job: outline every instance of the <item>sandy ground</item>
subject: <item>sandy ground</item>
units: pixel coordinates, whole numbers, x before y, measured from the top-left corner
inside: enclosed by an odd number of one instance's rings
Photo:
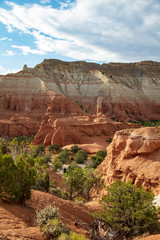
[[[62,221],[66,226],[68,228],[78,233],[87,234],[87,231],[80,227],[76,227],[74,223],[76,219],[77,220],[87,225],[89,225],[94,220],[91,214],[95,211],[100,210],[101,206],[96,202],[89,202],[82,206],[80,206],[68,200],[64,200],[57,197],[53,195],[39,191],[33,190],[32,193],[31,199],[27,201],[25,207],[18,204],[14,204],[3,201],[0,200],[0,240],[18,240],[22,239],[27,240],[42,240],[44,239],[40,231],[37,226],[36,219],[36,211],[44,208],[45,206],[50,205],[58,207],[60,212]],[[51,171],[50,177],[55,180],[61,188],[65,189],[65,185],[62,176]],[[153,235],[134,238],[136,240],[160,240],[160,234],[156,235]]]
[[[59,209],[63,223],[70,229],[74,231],[79,232],[85,234],[86,232],[84,229],[75,227],[74,223],[75,219],[84,223],[89,224],[93,221],[93,218],[89,212],[86,207],[82,207],[68,200],[64,200],[50,194],[39,191],[32,190],[32,198],[26,202],[26,207],[17,204],[13,204],[2,201],[0,201],[0,239],[5,240],[11,239],[16,240],[20,239],[35,240],[42,240],[43,238],[36,224],[36,210],[39,210],[50,204],[53,206],[57,206]]]

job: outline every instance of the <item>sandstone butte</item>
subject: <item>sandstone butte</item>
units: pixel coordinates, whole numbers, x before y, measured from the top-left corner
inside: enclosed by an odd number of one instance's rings
[[[44,61],[33,68],[29,68],[25,65],[22,71],[14,74],[10,74],[0,77],[0,131],[1,135],[10,135],[11,137],[25,135],[36,134],[35,140],[35,144],[49,144],[58,143],[62,145],[75,144],[97,143],[102,146],[107,146],[107,142],[111,139],[116,131],[125,128],[133,127],[133,125],[128,123],[129,121],[153,119],[160,119],[160,63],[151,61],[147,61],[136,63],[112,63],[99,65],[99,64],[83,62],[65,62],[58,60],[50,59]],[[115,121],[122,121],[118,123]]]

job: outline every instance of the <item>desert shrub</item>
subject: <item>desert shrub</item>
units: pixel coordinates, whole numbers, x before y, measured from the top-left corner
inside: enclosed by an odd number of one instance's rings
[[[82,234],[78,234],[74,232],[71,231],[69,235],[69,240],[88,240],[88,238],[87,238],[83,235]]]
[[[160,125],[160,120],[153,120],[143,121],[141,120],[137,123],[145,127],[159,127]]]
[[[52,144],[54,145],[49,145],[47,148],[48,151],[52,153],[60,153],[62,150],[60,145],[58,144]]]
[[[107,154],[106,151],[99,150],[96,154],[96,156],[92,156],[89,161],[92,162],[89,166],[89,167],[93,168],[97,168],[99,164],[103,161]]]
[[[80,164],[85,162],[86,161],[88,156],[87,157],[87,153],[82,150],[79,150],[74,156],[74,160],[78,163]]]
[[[42,228],[46,223],[47,225],[48,220],[51,220],[55,218],[58,219],[60,219],[60,216],[57,208],[55,207],[51,207],[53,206],[49,205],[47,206],[43,209],[37,212],[37,222],[41,230]]]
[[[107,154],[106,149],[105,151],[101,150],[100,150],[96,153],[96,157],[102,157],[104,159],[105,158]]]
[[[63,190],[56,186],[54,187],[50,187],[49,189],[49,193],[50,193],[57,196],[58,197],[66,200],[69,199],[69,196],[67,192]]]
[[[53,169],[56,171],[63,168],[63,163],[61,159],[57,158],[55,158],[53,162]]]
[[[152,232],[159,228],[158,219],[158,212],[156,208],[153,203],[154,195],[150,192],[146,192],[142,187],[138,188],[130,182],[124,182],[117,180],[107,188],[108,194],[104,196],[101,202],[104,209],[104,213],[99,214],[99,217],[105,222],[111,226],[121,234],[125,235],[126,238],[133,236],[142,234],[145,232]]]
[[[7,144],[5,142],[1,141],[0,142],[0,152],[1,150],[2,154],[6,154],[10,152],[10,151]]]
[[[73,154],[75,154],[80,150],[82,149],[76,145],[73,145],[70,150],[71,150],[72,155]]]
[[[63,233],[59,236],[57,240],[88,240],[88,238],[87,238],[83,235],[82,234],[78,234],[74,232],[71,231],[69,234],[70,235]]]
[[[43,145],[38,145],[37,150],[36,152],[37,156],[43,153],[45,153],[45,146]]]
[[[51,155],[49,154],[45,154],[43,155],[42,155],[44,162],[44,164],[46,164],[50,162],[51,162]]]
[[[34,189],[42,191],[49,192],[50,182],[49,175],[48,171],[44,171],[42,170],[38,172],[37,170],[36,182],[34,186],[33,187]]]
[[[44,166],[42,165],[49,163],[47,162],[51,162],[51,155],[47,154],[43,154],[39,157],[36,157],[35,160],[40,166]]]
[[[37,213],[37,222],[40,228],[40,229],[47,237],[51,238],[56,239],[63,233],[68,233],[67,229],[65,227],[61,222],[60,216],[57,208],[55,206],[54,208],[50,205],[48,206],[47,206],[43,209],[38,212]]]
[[[69,161],[69,154],[68,150],[63,150],[63,151],[59,153],[59,155],[54,159],[56,159],[60,160],[63,164],[66,163],[70,162]]]

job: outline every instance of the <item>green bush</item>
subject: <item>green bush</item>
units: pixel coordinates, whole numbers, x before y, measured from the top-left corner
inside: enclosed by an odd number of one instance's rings
[[[39,226],[41,231],[49,238],[57,239],[62,233],[68,233],[67,229],[65,227],[61,222],[60,216],[57,208],[55,206],[54,208],[50,205],[48,206],[47,206],[43,209],[37,212],[37,222]]]
[[[74,232],[71,231],[69,234],[70,235],[62,233],[58,238],[57,240],[88,240],[88,238],[87,238],[83,235],[82,234],[78,234]]]
[[[103,206],[104,210],[104,214],[99,214],[99,217],[104,221],[111,226],[121,234],[125,235],[126,238],[133,236],[140,235],[146,232],[152,232],[159,229],[158,218],[158,212],[156,208],[153,203],[154,195],[150,192],[146,192],[142,187],[138,188],[130,182],[124,182],[117,180],[107,188],[108,194],[104,196],[101,202]]]
[[[106,151],[99,150],[96,154],[96,156],[92,156],[89,161],[93,162],[89,165],[91,168],[97,168],[99,164],[103,161],[107,154]]]
[[[57,196],[58,197],[66,200],[69,199],[69,196],[67,192],[63,190],[56,186],[54,187],[50,187],[49,189],[49,193],[50,193]]]
[[[37,172],[36,183],[33,187],[34,189],[42,191],[49,192],[50,182],[49,175],[48,171],[42,171],[38,173]]]
[[[82,150],[79,150],[74,156],[74,160],[78,163],[80,164],[85,162],[86,161],[88,156],[87,157],[87,153]]]
[[[58,144],[52,144],[54,145],[49,145],[47,148],[48,151],[52,153],[60,153],[62,150],[60,145]]]
[[[64,165],[64,163],[68,163],[69,161],[69,154],[68,150],[63,150],[63,151],[59,153],[59,155],[54,159],[57,159],[63,163]]]
[[[53,169],[56,171],[63,168],[63,163],[61,159],[57,158],[55,158],[53,162]]]
[[[80,150],[82,149],[76,145],[73,145],[71,148],[71,153],[75,154]]]
[[[6,154],[11,151],[9,149],[7,145],[7,144],[2,141],[0,141],[0,151],[3,153],[1,154]]]

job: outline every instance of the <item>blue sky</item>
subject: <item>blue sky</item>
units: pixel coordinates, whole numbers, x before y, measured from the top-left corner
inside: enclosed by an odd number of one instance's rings
[[[149,60],[160,61],[160,0],[25,0],[18,0],[6,1],[0,0],[0,74],[5,74],[9,72],[15,72],[22,69],[25,63],[29,67],[33,67],[47,58],[55,58],[68,61],[83,60],[101,63],[116,62],[136,62],[144,60]]]

